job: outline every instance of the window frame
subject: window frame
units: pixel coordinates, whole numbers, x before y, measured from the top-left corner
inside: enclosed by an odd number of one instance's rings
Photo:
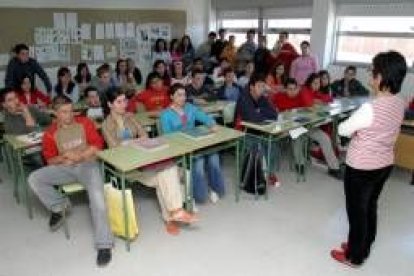
[[[342,18],[347,17],[354,17],[352,16],[339,16],[336,18],[335,29],[334,27],[335,32],[333,41],[332,46],[333,52],[332,50],[331,65],[344,66],[354,65],[363,68],[368,68],[371,64],[367,62],[347,61],[341,61],[337,59],[337,56],[339,51],[339,47],[338,43],[341,36],[344,37],[348,36],[357,37],[363,37],[386,38],[396,38],[407,39],[414,38],[414,33],[402,32],[379,32],[357,31],[340,31],[340,22]],[[414,72],[414,61],[413,64],[407,64],[408,72]],[[374,16],[365,16],[368,17],[376,17]],[[393,15],[389,17],[394,17]]]

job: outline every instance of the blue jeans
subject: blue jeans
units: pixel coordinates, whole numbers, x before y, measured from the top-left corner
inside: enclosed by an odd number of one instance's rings
[[[191,178],[193,190],[193,197],[197,203],[205,203],[208,197],[209,187],[221,197],[225,194],[224,180],[220,165],[219,153],[213,153],[215,154],[206,155],[195,159]],[[206,175],[206,169],[207,171],[207,178]],[[205,168],[205,162],[207,167]]]

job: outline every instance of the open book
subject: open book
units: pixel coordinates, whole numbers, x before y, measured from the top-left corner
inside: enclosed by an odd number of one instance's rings
[[[42,142],[43,132],[30,132],[32,133],[17,136],[16,138],[20,141],[24,143],[32,145],[39,144]]]
[[[207,127],[201,126],[202,127],[197,127],[195,128],[183,130],[182,133],[185,136],[191,139],[198,140],[212,137],[213,135],[214,137],[214,133],[210,131]]]
[[[165,149],[169,147],[168,143],[163,139],[161,138],[138,138],[140,139],[135,139],[129,142],[128,144],[139,149],[149,151],[154,151],[161,150]]]

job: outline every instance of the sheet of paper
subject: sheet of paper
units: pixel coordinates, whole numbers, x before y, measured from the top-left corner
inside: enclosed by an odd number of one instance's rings
[[[102,23],[96,23],[95,28],[95,39],[99,40],[101,39],[105,39],[105,25]]]
[[[108,39],[112,39],[116,38],[113,36],[115,35],[114,32],[114,24],[112,23],[105,23],[105,38]]]
[[[289,135],[290,135],[292,139],[296,139],[302,135],[308,132],[309,131],[305,128],[303,127],[300,127],[293,129],[289,131]]]
[[[91,38],[91,24],[87,23],[85,23],[81,24],[80,32],[81,34],[81,39],[84,40],[90,40]]]
[[[103,61],[105,59],[104,54],[104,46],[102,45],[94,45],[94,60],[97,61]]]
[[[117,22],[119,23],[115,23],[115,37],[121,39],[126,37],[125,23],[121,23]]]
[[[63,13],[53,13],[53,19],[54,25],[52,26],[56,29],[66,29],[66,23],[65,14]]]
[[[128,22],[126,25],[126,37],[129,38],[135,38],[135,23],[133,22]]]
[[[78,27],[78,14],[76,13],[70,12],[72,13],[66,13],[66,28],[69,29],[77,29]]]

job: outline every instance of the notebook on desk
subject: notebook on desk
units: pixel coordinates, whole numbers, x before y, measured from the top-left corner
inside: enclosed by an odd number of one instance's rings
[[[32,145],[41,143],[42,142],[43,132],[30,132],[32,133],[22,135],[18,135],[16,138],[20,141],[24,143]]]
[[[154,151],[161,150],[165,149],[169,147],[168,143],[163,139],[161,138],[141,138],[133,140],[129,143],[128,144],[139,149],[147,151]]]
[[[197,140],[209,138],[215,135],[214,134],[214,133],[210,131],[207,127],[196,127],[198,128],[187,129],[182,131],[182,134],[187,137],[191,139]]]

